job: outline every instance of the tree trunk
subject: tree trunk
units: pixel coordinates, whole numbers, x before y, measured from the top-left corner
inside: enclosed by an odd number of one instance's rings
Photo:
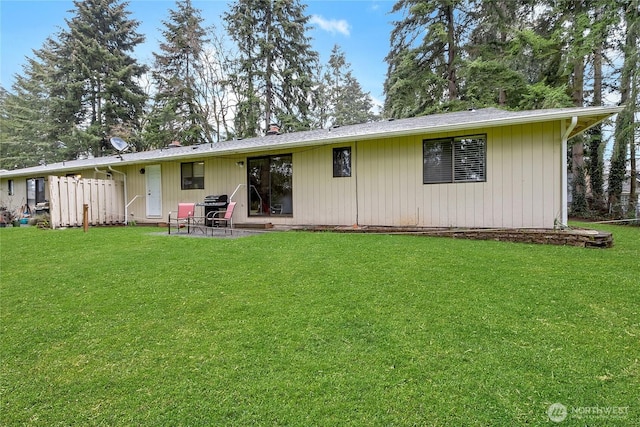
[[[576,138],[576,142],[572,146],[571,150],[572,156],[572,175],[573,179],[571,211],[574,214],[582,216],[587,213],[586,192],[586,184],[584,162],[584,138],[581,136]],[[574,59],[572,98],[575,106],[579,107],[583,106],[584,82],[584,58],[579,56]]]
[[[588,183],[587,192],[589,200],[589,207],[591,211],[597,213],[603,211],[604,207],[603,164],[603,159],[600,152],[600,148],[602,143],[602,126],[599,124],[593,128],[589,134],[589,156],[588,171],[590,179]],[[598,41],[594,51],[593,62],[594,77],[593,90],[593,106],[602,106],[602,87],[603,76],[602,71],[604,34],[602,39]],[[600,11],[597,9],[595,18],[596,22],[600,16]]]
[[[620,104],[626,104],[626,108],[617,115],[613,151],[609,176],[608,195],[609,208],[613,217],[620,218],[623,212],[621,201],[622,190],[625,179],[627,162],[626,160],[627,150],[630,144],[634,144],[634,131],[633,126],[636,100],[632,99],[630,103],[635,105],[627,104],[630,98],[632,86],[632,75],[637,72],[637,37],[634,32],[638,18],[638,0],[631,0],[621,6],[625,21],[626,32],[624,50],[624,61],[621,72],[620,85]]]
[[[273,58],[272,37],[273,3],[269,2],[265,11],[266,47],[267,51],[264,52],[265,62],[265,129],[268,130],[270,125],[274,120],[272,117],[274,98],[275,98],[273,93],[274,89],[272,80],[273,76]]]
[[[637,188],[637,170],[636,147],[636,143],[632,138],[630,145],[630,194],[628,204],[628,212],[629,216],[636,217],[636,212],[638,199]]]
[[[631,39],[627,45],[629,50],[626,54],[633,58],[630,67],[632,75],[630,79],[631,87],[631,104],[634,105],[634,113],[639,112],[638,97],[638,79],[640,75],[638,68],[640,64],[638,43],[640,43],[640,6],[638,0],[631,0],[632,13],[628,23],[633,29]],[[637,114],[633,114],[632,125],[630,132],[630,194],[628,208],[628,212],[636,217],[637,202],[638,202],[637,182],[638,172],[637,167],[636,150],[638,142],[635,137],[638,128],[636,122]]]
[[[447,19],[448,29],[447,27],[448,41],[448,49],[447,74],[449,97],[449,101],[457,100],[458,96],[456,76],[455,61],[457,53],[455,41],[454,9],[453,5],[450,4],[446,6]]]

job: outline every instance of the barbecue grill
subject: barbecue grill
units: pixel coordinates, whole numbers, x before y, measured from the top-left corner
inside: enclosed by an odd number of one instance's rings
[[[226,211],[228,204],[228,195],[210,195],[205,197],[203,204],[205,217],[206,218],[205,225],[208,226],[218,225],[216,221],[209,219],[210,213],[215,212],[222,211]],[[215,214],[211,214],[212,217]]]

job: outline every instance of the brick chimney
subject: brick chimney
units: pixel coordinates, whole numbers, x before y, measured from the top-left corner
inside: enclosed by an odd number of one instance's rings
[[[269,128],[266,133],[268,135],[276,135],[280,134],[280,129],[278,124],[272,123],[269,126]]]

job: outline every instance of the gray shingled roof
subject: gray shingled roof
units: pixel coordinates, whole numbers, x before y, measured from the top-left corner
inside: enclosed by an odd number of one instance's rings
[[[565,119],[578,118],[577,125],[569,136],[572,137],[622,110],[622,107],[590,107],[523,111],[512,112],[493,108],[430,115],[405,119],[389,120],[317,130],[290,133],[192,146],[166,148],[157,150],[122,154],[122,158],[116,155],[71,161],[10,171],[0,171],[0,177],[20,176],[69,171],[99,167],[139,164],[155,161],[201,158],[211,156],[227,156],[237,154],[247,154],[300,147],[352,142],[369,139],[462,130],[474,128],[490,127]]]

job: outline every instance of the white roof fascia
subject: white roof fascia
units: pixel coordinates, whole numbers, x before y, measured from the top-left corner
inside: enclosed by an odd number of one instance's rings
[[[481,127],[493,127],[515,125],[557,120],[570,119],[573,117],[594,116],[594,112],[598,112],[597,116],[604,116],[604,119],[599,120],[583,130],[583,131],[599,123],[606,118],[623,110],[625,106],[617,107],[592,107],[598,109],[577,108],[574,110],[564,109],[560,112],[539,113],[535,114],[525,115],[514,117],[472,121],[452,125],[450,124],[433,126],[425,128],[376,133],[375,137],[391,137],[406,136],[418,134],[446,132],[466,130]]]
[[[244,154],[259,151],[277,150],[316,145],[329,145],[374,138],[386,138],[446,132],[466,130],[481,127],[493,127],[532,123],[557,120],[569,119],[573,117],[594,116],[594,111],[598,112],[597,116],[605,117],[582,130],[583,131],[599,123],[606,118],[623,110],[624,106],[619,107],[579,107],[575,109],[564,109],[559,112],[537,113],[515,117],[490,119],[465,122],[457,124],[448,124],[384,132],[364,133],[357,135],[347,135],[333,138],[331,137],[314,140],[305,140],[289,143],[224,150],[213,152],[217,154]]]
[[[460,131],[484,127],[493,127],[569,119],[573,117],[594,117],[598,119],[580,131],[580,133],[624,109],[624,105],[613,107],[582,107],[558,109],[523,111],[516,112],[502,111],[506,115],[513,115],[510,117],[500,116],[488,119],[473,119],[473,111],[468,112],[469,119],[461,122],[430,125],[422,125],[418,123],[405,129],[385,131],[369,131],[365,129],[360,133],[309,139],[303,138],[289,142],[278,142],[278,135],[254,138],[263,142],[265,138],[273,138],[273,143],[216,149],[216,144],[206,144],[176,148],[170,148],[129,154],[137,154],[134,158],[122,160],[117,155],[93,158],[93,162],[86,160],[72,160],[53,164],[6,171],[0,171],[0,178],[20,176],[30,176],[46,174],[48,172],[68,172],[112,166],[115,167],[164,161],[186,160],[192,158],[233,156],[266,151],[280,151],[295,148],[352,142],[375,138],[386,138]],[[170,155],[157,155],[173,149],[180,152]],[[397,123],[405,119],[396,119],[388,123]],[[340,133],[340,127],[335,133]],[[296,134],[282,134],[290,136]],[[327,129],[327,134],[332,131]],[[125,158],[129,155],[124,153]]]

